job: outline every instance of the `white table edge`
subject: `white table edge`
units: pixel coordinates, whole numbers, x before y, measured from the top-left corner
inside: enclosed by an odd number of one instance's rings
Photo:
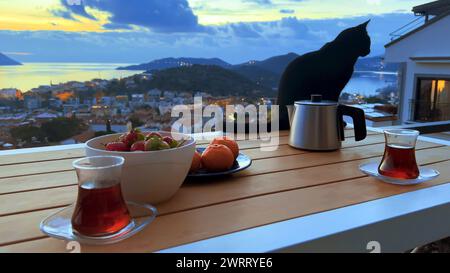
[[[159,251],[161,253],[254,253],[277,252],[369,252],[373,251],[390,252],[403,252],[424,244],[450,236],[450,184],[440,185],[406,193],[341,208],[275,223],[195,242]]]

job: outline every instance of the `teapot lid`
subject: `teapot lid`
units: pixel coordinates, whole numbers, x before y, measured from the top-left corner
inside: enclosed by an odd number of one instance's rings
[[[329,100],[322,100],[322,95],[320,94],[312,94],[311,96],[311,100],[296,101],[295,104],[296,105],[305,105],[324,106],[334,106],[338,105],[338,102],[333,101]]]

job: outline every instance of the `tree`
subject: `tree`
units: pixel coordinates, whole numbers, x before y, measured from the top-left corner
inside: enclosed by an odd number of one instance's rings
[[[138,116],[134,115],[132,115],[129,117],[129,121],[132,123],[132,127],[135,128],[139,127],[145,124],[144,122],[140,120]]]
[[[14,139],[20,139],[24,141],[30,142],[34,136],[36,139],[41,141],[45,139],[45,133],[39,127],[28,125],[23,125],[25,126],[16,127],[11,129],[10,132]]]
[[[60,117],[62,118],[57,118],[42,124],[41,129],[44,133],[46,137],[48,137],[49,141],[54,142],[62,141],[81,133],[86,129],[86,125],[82,123],[82,121],[78,119],[74,118],[70,118]]]
[[[365,97],[365,101],[368,103],[372,103],[370,104],[377,103],[385,103],[385,100],[382,99],[377,96],[370,96],[366,98]]]
[[[106,121],[106,132],[110,133],[111,132],[112,132],[111,126],[111,122],[108,118]]]

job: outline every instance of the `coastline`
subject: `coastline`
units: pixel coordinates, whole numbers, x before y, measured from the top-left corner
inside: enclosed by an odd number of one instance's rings
[[[0,77],[2,80],[0,84],[0,89],[7,88],[15,88],[20,90],[24,93],[41,85],[46,85],[63,83],[71,81],[88,81],[97,78],[109,80],[116,78],[122,78],[141,73],[144,71],[116,70],[116,68],[123,65],[128,65],[125,63],[108,63],[78,62],[74,63],[60,62],[27,62],[20,66],[0,66]]]

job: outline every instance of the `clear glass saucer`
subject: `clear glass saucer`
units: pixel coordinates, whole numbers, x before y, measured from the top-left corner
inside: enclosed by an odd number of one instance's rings
[[[43,233],[51,237],[68,241],[76,241],[83,244],[98,245],[113,244],[126,239],[134,235],[140,231],[154,220],[157,214],[157,209],[151,205],[143,204],[139,204],[132,202],[127,202],[127,206],[131,215],[133,218],[129,225],[118,232],[110,235],[99,237],[90,237],[79,234],[72,229],[71,219],[75,205],[71,205],[49,216],[41,222],[40,229]]]
[[[379,173],[378,168],[380,164],[376,162],[373,162],[360,165],[359,168],[362,172],[368,175],[376,178],[384,182],[397,185],[414,185],[423,183],[434,179],[440,175],[440,173],[433,169],[425,167],[419,167],[420,176],[415,179],[400,179],[384,176]]]

